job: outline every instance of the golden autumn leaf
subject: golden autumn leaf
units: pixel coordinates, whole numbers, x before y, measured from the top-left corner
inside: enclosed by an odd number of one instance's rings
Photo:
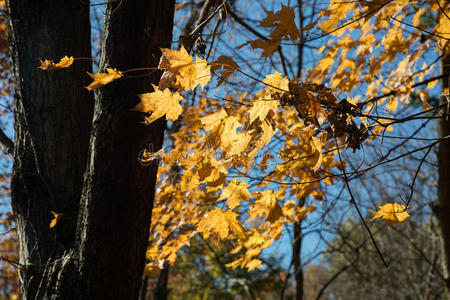
[[[286,36],[290,36],[290,39],[295,42],[300,36],[300,32],[295,22],[295,14],[294,9],[287,6],[282,5],[281,10],[275,13],[268,11],[266,16],[258,26],[263,27],[275,27],[274,31],[269,35],[273,39]]]
[[[282,210],[278,202],[274,193],[270,190],[266,190],[259,194],[256,201],[251,206],[249,212],[250,217],[249,221],[253,219],[258,216],[265,214],[265,217],[268,222],[274,222],[280,218],[283,215]]]
[[[250,123],[252,123],[256,120],[258,119],[263,122],[267,115],[270,111],[275,110],[279,107],[279,101],[277,100],[266,100],[262,99],[264,100],[258,100],[254,102],[253,101],[253,106],[249,109]]]
[[[311,143],[313,147],[317,152],[318,154],[318,158],[316,163],[313,168],[314,172],[315,172],[319,169],[322,164],[323,159],[322,150],[322,145],[319,139],[313,136],[311,136],[312,141]]]
[[[154,92],[139,95],[141,102],[135,106],[136,110],[147,113],[151,113],[150,117],[146,117],[147,124],[151,123],[165,115],[167,120],[174,121],[178,119],[183,110],[179,102],[184,98],[177,92],[173,93],[173,95],[169,89],[160,90],[159,87],[152,84]]]
[[[228,206],[230,210],[231,210],[239,205],[241,201],[248,201],[251,197],[251,195],[247,188],[250,186],[247,183],[238,181],[236,178],[235,180],[231,181],[223,191],[218,201],[223,200],[228,198],[227,203]]]
[[[91,91],[98,88],[99,88],[123,76],[122,72],[117,70],[117,69],[106,68],[107,72],[108,73],[99,73],[93,74],[88,72],[88,75],[94,80],[90,85],[85,88]]]
[[[274,93],[278,93],[277,92],[281,94],[289,91],[289,81],[287,77],[283,77],[283,75],[279,72],[275,70],[274,74],[270,74],[266,76],[264,80],[260,84],[266,85],[266,89],[265,91],[270,94]]]
[[[238,214],[233,212],[230,210],[224,212],[220,209],[216,207],[214,211],[209,211],[207,215],[198,223],[197,228],[197,232],[201,232],[205,238],[208,238],[211,233],[216,234],[220,239],[224,239],[228,237],[230,231],[237,237],[244,237],[244,229],[237,219]]]
[[[197,172],[199,183],[208,182],[208,187],[213,189],[216,188],[221,188],[225,184],[227,171],[221,164],[220,162],[213,157],[209,158],[204,158],[201,162],[198,168]]]
[[[193,62],[193,58],[186,50],[183,45],[182,45],[180,50],[174,50],[165,48],[161,48],[162,54],[158,68],[168,71],[171,76],[174,76],[174,81],[170,87],[182,89],[186,91],[194,88],[199,84],[202,88],[211,80],[211,67],[207,62],[207,61],[197,57],[195,62]],[[166,78],[164,82],[165,84],[168,80]]]
[[[39,67],[40,69],[45,70],[54,70],[66,68],[70,67],[73,63],[74,62],[74,58],[72,57],[64,56],[58,63],[54,63],[53,61],[45,59],[44,61],[40,60],[41,65]]]
[[[380,218],[380,217],[386,222],[388,226],[392,226],[394,224],[400,223],[405,221],[410,215],[405,211],[406,207],[404,205],[396,203],[389,203],[379,207],[380,208],[372,219]]]
[[[60,220],[63,215],[62,213],[57,213],[53,211],[49,211],[53,214],[54,218],[51,221],[49,227],[50,228],[52,228],[56,226],[58,221]]]

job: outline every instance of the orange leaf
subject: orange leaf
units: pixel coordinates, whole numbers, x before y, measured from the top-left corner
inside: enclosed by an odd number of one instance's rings
[[[175,4],[175,10],[178,10],[182,8],[185,4],[186,3],[181,2],[183,3],[179,3]]]
[[[184,98],[177,92],[172,94],[169,89],[160,90],[157,86],[153,85],[154,91],[155,92],[138,95],[142,102],[135,106],[136,110],[147,113],[151,113],[151,116],[146,118],[147,123],[149,124],[160,118],[165,115],[168,120],[173,121],[177,120],[179,116],[183,111],[181,105],[178,103]]]
[[[406,207],[404,205],[395,203],[389,203],[379,207],[380,208],[372,219],[372,220],[380,217],[386,222],[388,226],[392,226],[394,224],[400,223],[405,221],[409,216],[409,214],[405,211]]]
[[[54,218],[51,221],[49,227],[50,228],[52,228],[56,226],[58,221],[59,221],[59,219],[64,215],[61,213],[57,213],[53,211],[49,211],[53,214]]]
[[[115,69],[107,68],[106,67],[107,73],[100,73],[94,74],[88,73],[89,76],[94,80],[90,85],[86,87],[89,91],[99,88],[123,76],[122,72]]]
[[[44,61],[40,60],[41,65],[39,67],[40,69],[45,70],[55,70],[65,68],[67,68],[73,64],[74,58],[72,57],[64,56],[56,65],[53,61],[45,59]]]
[[[161,48],[162,54],[158,68],[170,71],[170,79],[164,77],[162,83],[160,85],[166,87],[168,82],[172,83],[170,87],[182,89],[186,91],[195,88],[198,84],[203,88],[211,79],[210,71],[211,67],[207,64],[206,60],[203,60],[197,56],[195,62],[193,62],[193,58],[186,50],[183,45],[180,50],[174,50],[165,48]]]

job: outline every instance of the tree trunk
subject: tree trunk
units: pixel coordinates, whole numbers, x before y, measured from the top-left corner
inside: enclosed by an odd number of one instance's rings
[[[295,286],[295,300],[302,300],[304,295],[303,284],[303,271],[301,261],[301,256],[302,240],[303,238],[301,225],[303,221],[299,221],[294,223],[294,239],[292,248],[293,252],[292,256],[294,271],[294,276],[296,285]]]
[[[77,57],[90,57],[90,37],[89,6],[86,2],[77,0],[47,0],[33,1],[9,0],[7,4],[10,16],[10,38],[13,54],[15,85],[15,154],[12,187],[12,202],[17,221],[20,244],[21,279],[23,283],[21,291],[23,299],[137,299],[145,258],[157,170],[157,164],[146,167],[139,164],[138,153],[151,145],[154,151],[162,146],[165,121],[161,120],[150,126],[143,126],[141,114],[131,109],[139,102],[137,95],[149,91],[151,83],[157,83],[160,73],[150,72],[136,78],[123,78],[99,90],[96,95],[93,117],[92,112],[93,95],[81,87],[87,85],[85,72],[91,69],[90,62],[77,61],[69,69],[45,72],[38,69],[37,58],[59,59],[65,55]],[[105,26],[100,70],[109,67],[125,70],[141,67],[156,67],[160,54],[159,47],[170,47],[174,7],[174,0],[134,0],[130,1],[111,1],[106,4]],[[52,217],[50,210],[64,214],[54,230],[48,227]]]
[[[44,296],[45,274],[49,274],[52,262],[73,246],[77,221],[77,215],[88,151],[89,132],[91,125],[93,102],[93,95],[82,87],[88,83],[85,71],[91,71],[91,62],[85,60],[76,62],[71,68],[57,71],[43,71],[38,69],[39,63],[38,59],[59,59],[66,55],[77,57],[90,57],[90,39],[89,6],[78,0],[63,1],[51,0],[33,1],[11,0],[6,2],[10,18],[9,40],[12,50],[15,97],[14,107],[15,125],[15,138],[14,161],[11,189],[11,199],[17,225],[20,247],[20,263],[21,293],[23,298],[40,298]],[[53,215],[50,211],[64,214],[56,228],[48,228]]]
[[[446,257],[446,269],[450,271],[450,140],[446,139],[440,143],[438,156],[439,160],[439,170],[438,193],[439,198],[438,213],[439,220],[442,231]],[[450,71],[450,54],[447,50],[447,55],[442,58],[441,63],[442,74],[447,74],[442,80],[442,88],[445,89],[450,87],[450,79],[449,75]],[[442,137],[450,135],[450,119],[446,117],[440,121],[440,133]],[[448,104],[443,110],[447,115],[450,113]],[[450,290],[450,279],[446,277],[447,285],[447,290]],[[450,99],[443,99],[444,103]]]

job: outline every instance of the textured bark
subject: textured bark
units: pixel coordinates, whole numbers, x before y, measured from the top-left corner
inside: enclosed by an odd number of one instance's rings
[[[442,229],[442,234],[446,256],[446,260],[447,270],[450,270],[450,141],[447,139],[440,143],[438,156],[439,160],[439,170],[438,193],[439,199],[438,214],[440,225]],[[442,88],[445,89],[450,87],[450,79],[449,75],[450,71],[450,54],[449,54],[441,59],[442,74],[447,74],[442,80]],[[450,119],[446,117],[440,121],[440,133],[442,137],[450,135]],[[450,279],[446,277],[447,285],[447,289],[450,290]],[[444,110],[447,115],[450,113],[448,110],[448,105]]]
[[[20,244],[20,262],[23,266],[20,271],[22,283],[21,291],[23,298],[41,298],[45,292],[46,281],[42,279],[51,271],[52,262],[73,246],[84,171],[86,166],[88,145],[93,103],[93,96],[83,88],[88,79],[84,72],[91,70],[91,63],[87,61],[77,61],[70,69],[45,72],[39,69],[39,58],[58,59],[66,55],[77,57],[90,57],[90,39],[89,6],[78,0],[63,1],[53,0],[28,1],[20,0],[9,0],[7,4],[9,15],[10,34],[9,39],[11,45],[14,70],[15,98],[15,138],[14,163],[11,187],[12,205],[16,219]],[[52,218],[51,211],[65,214],[56,228],[50,229],[49,225]]]
[[[93,94],[82,88],[88,84],[85,72],[91,69],[90,61],[77,61],[69,69],[45,72],[38,69],[38,58],[58,59],[66,55],[77,57],[90,57],[90,27],[88,2],[76,0],[41,0],[37,1],[9,0],[7,4],[10,17],[10,27],[15,79],[15,142],[12,187],[12,203],[17,222],[20,242],[22,299],[137,299],[144,265],[157,169],[157,164],[146,167],[139,164],[138,153],[151,145],[155,151],[162,146],[165,121],[161,120],[150,126],[143,126],[141,114],[131,109],[140,101],[136,95],[150,91],[150,83],[157,83],[160,74],[153,71],[138,77],[123,78],[99,90],[94,103]],[[170,47],[174,7],[174,0],[135,0],[131,1],[111,1],[106,4],[105,28],[100,69],[112,67],[122,70],[143,67],[155,67],[159,61],[160,47]],[[48,227],[52,217],[50,210],[64,214],[54,230]]]
[[[155,151],[162,146],[165,123],[162,119],[150,126],[143,125],[142,114],[132,109],[139,101],[138,94],[150,91],[150,83],[157,83],[161,73],[148,71],[145,76],[125,78],[100,89],[95,100],[94,117],[90,143],[90,152],[82,198],[78,230],[76,258],[82,286],[80,299],[137,299],[145,260],[157,168],[156,163],[146,167],[141,165],[138,160],[139,152],[150,145]],[[156,67],[159,61],[160,47],[166,47],[170,45],[173,23],[174,1],[160,0],[156,1],[140,0],[107,3],[101,63],[100,69],[110,66],[123,70],[144,67]]]

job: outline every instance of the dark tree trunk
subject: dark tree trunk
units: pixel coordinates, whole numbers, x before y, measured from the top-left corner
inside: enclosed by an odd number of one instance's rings
[[[91,71],[91,63],[87,61],[78,61],[69,69],[57,71],[43,71],[39,69],[39,58],[59,59],[66,55],[77,57],[90,57],[90,37],[89,6],[78,0],[63,1],[53,0],[27,1],[11,0],[6,2],[10,17],[10,40],[14,68],[15,108],[15,138],[14,163],[11,187],[12,204],[17,224],[20,247],[20,276],[22,280],[21,295],[25,298],[43,297],[46,284],[44,277],[51,271],[51,263],[74,245],[77,215],[88,151],[89,133],[92,117],[93,95],[82,87],[88,83],[85,71]],[[50,229],[49,225],[52,218],[51,211],[65,214],[55,229]]]
[[[90,57],[90,30],[88,2],[77,0],[49,0],[31,1],[9,0],[7,4],[10,16],[10,40],[12,44],[15,82],[15,145],[12,187],[12,202],[17,221],[20,241],[20,261],[23,266],[20,272],[23,283],[21,292],[24,299],[137,299],[145,258],[156,178],[157,164],[146,167],[139,165],[138,153],[151,145],[154,151],[162,146],[165,123],[162,119],[151,126],[143,126],[141,114],[131,109],[138,103],[138,94],[150,91],[150,83],[157,83],[160,73],[149,72],[137,78],[123,78],[99,90],[94,103],[93,95],[83,88],[87,83],[86,71],[92,69],[89,62],[76,61],[70,69],[44,72],[38,69],[38,58],[58,59],[66,55],[77,57]],[[160,54],[159,47],[170,47],[174,7],[174,0],[134,0],[130,1],[111,1],[106,4],[105,26],[100,70],[109,67],[125,70],[142,67],[156,67]],[[65,214],[54,229],[49,228],[51,211]]]
[[[153,293],[153,299],[156,300],[165,300],[167,299],[169,294],[168,285],[168,279],[170,271],[170,265],[166,264],[159,275],[157,283]]]
[[[439,199],[438,212],[438,216],[442,232],[446,257],[446,267],[447,271],[450,270],[450,140],[446,139],[440,143],[439,150],[439,170],[438,193]],[[450,135],[450,119],[446,117],[440,121],[440,133],[442,137]],[[443,74],[450,74],[450,54],[446,56],[441,59],[442,73]],[[447,75],[442,80],[442,88],[445,89],[450,87],[450,77]],[[447,289],[450,290],[450,279],[446,277],[447,285]],[[447,106],[445,106],[444,111],[448,116],[450,113]]]
[[[294,223],[294,236],[293,251],[293,255],[292,260],[293,258],[294,276],[296,285],[295,286],[295,300],[302,300],[304,292],[303,287],[303,272],[301,260],[301,252],[303,235],[302,234],[301,221]]]

